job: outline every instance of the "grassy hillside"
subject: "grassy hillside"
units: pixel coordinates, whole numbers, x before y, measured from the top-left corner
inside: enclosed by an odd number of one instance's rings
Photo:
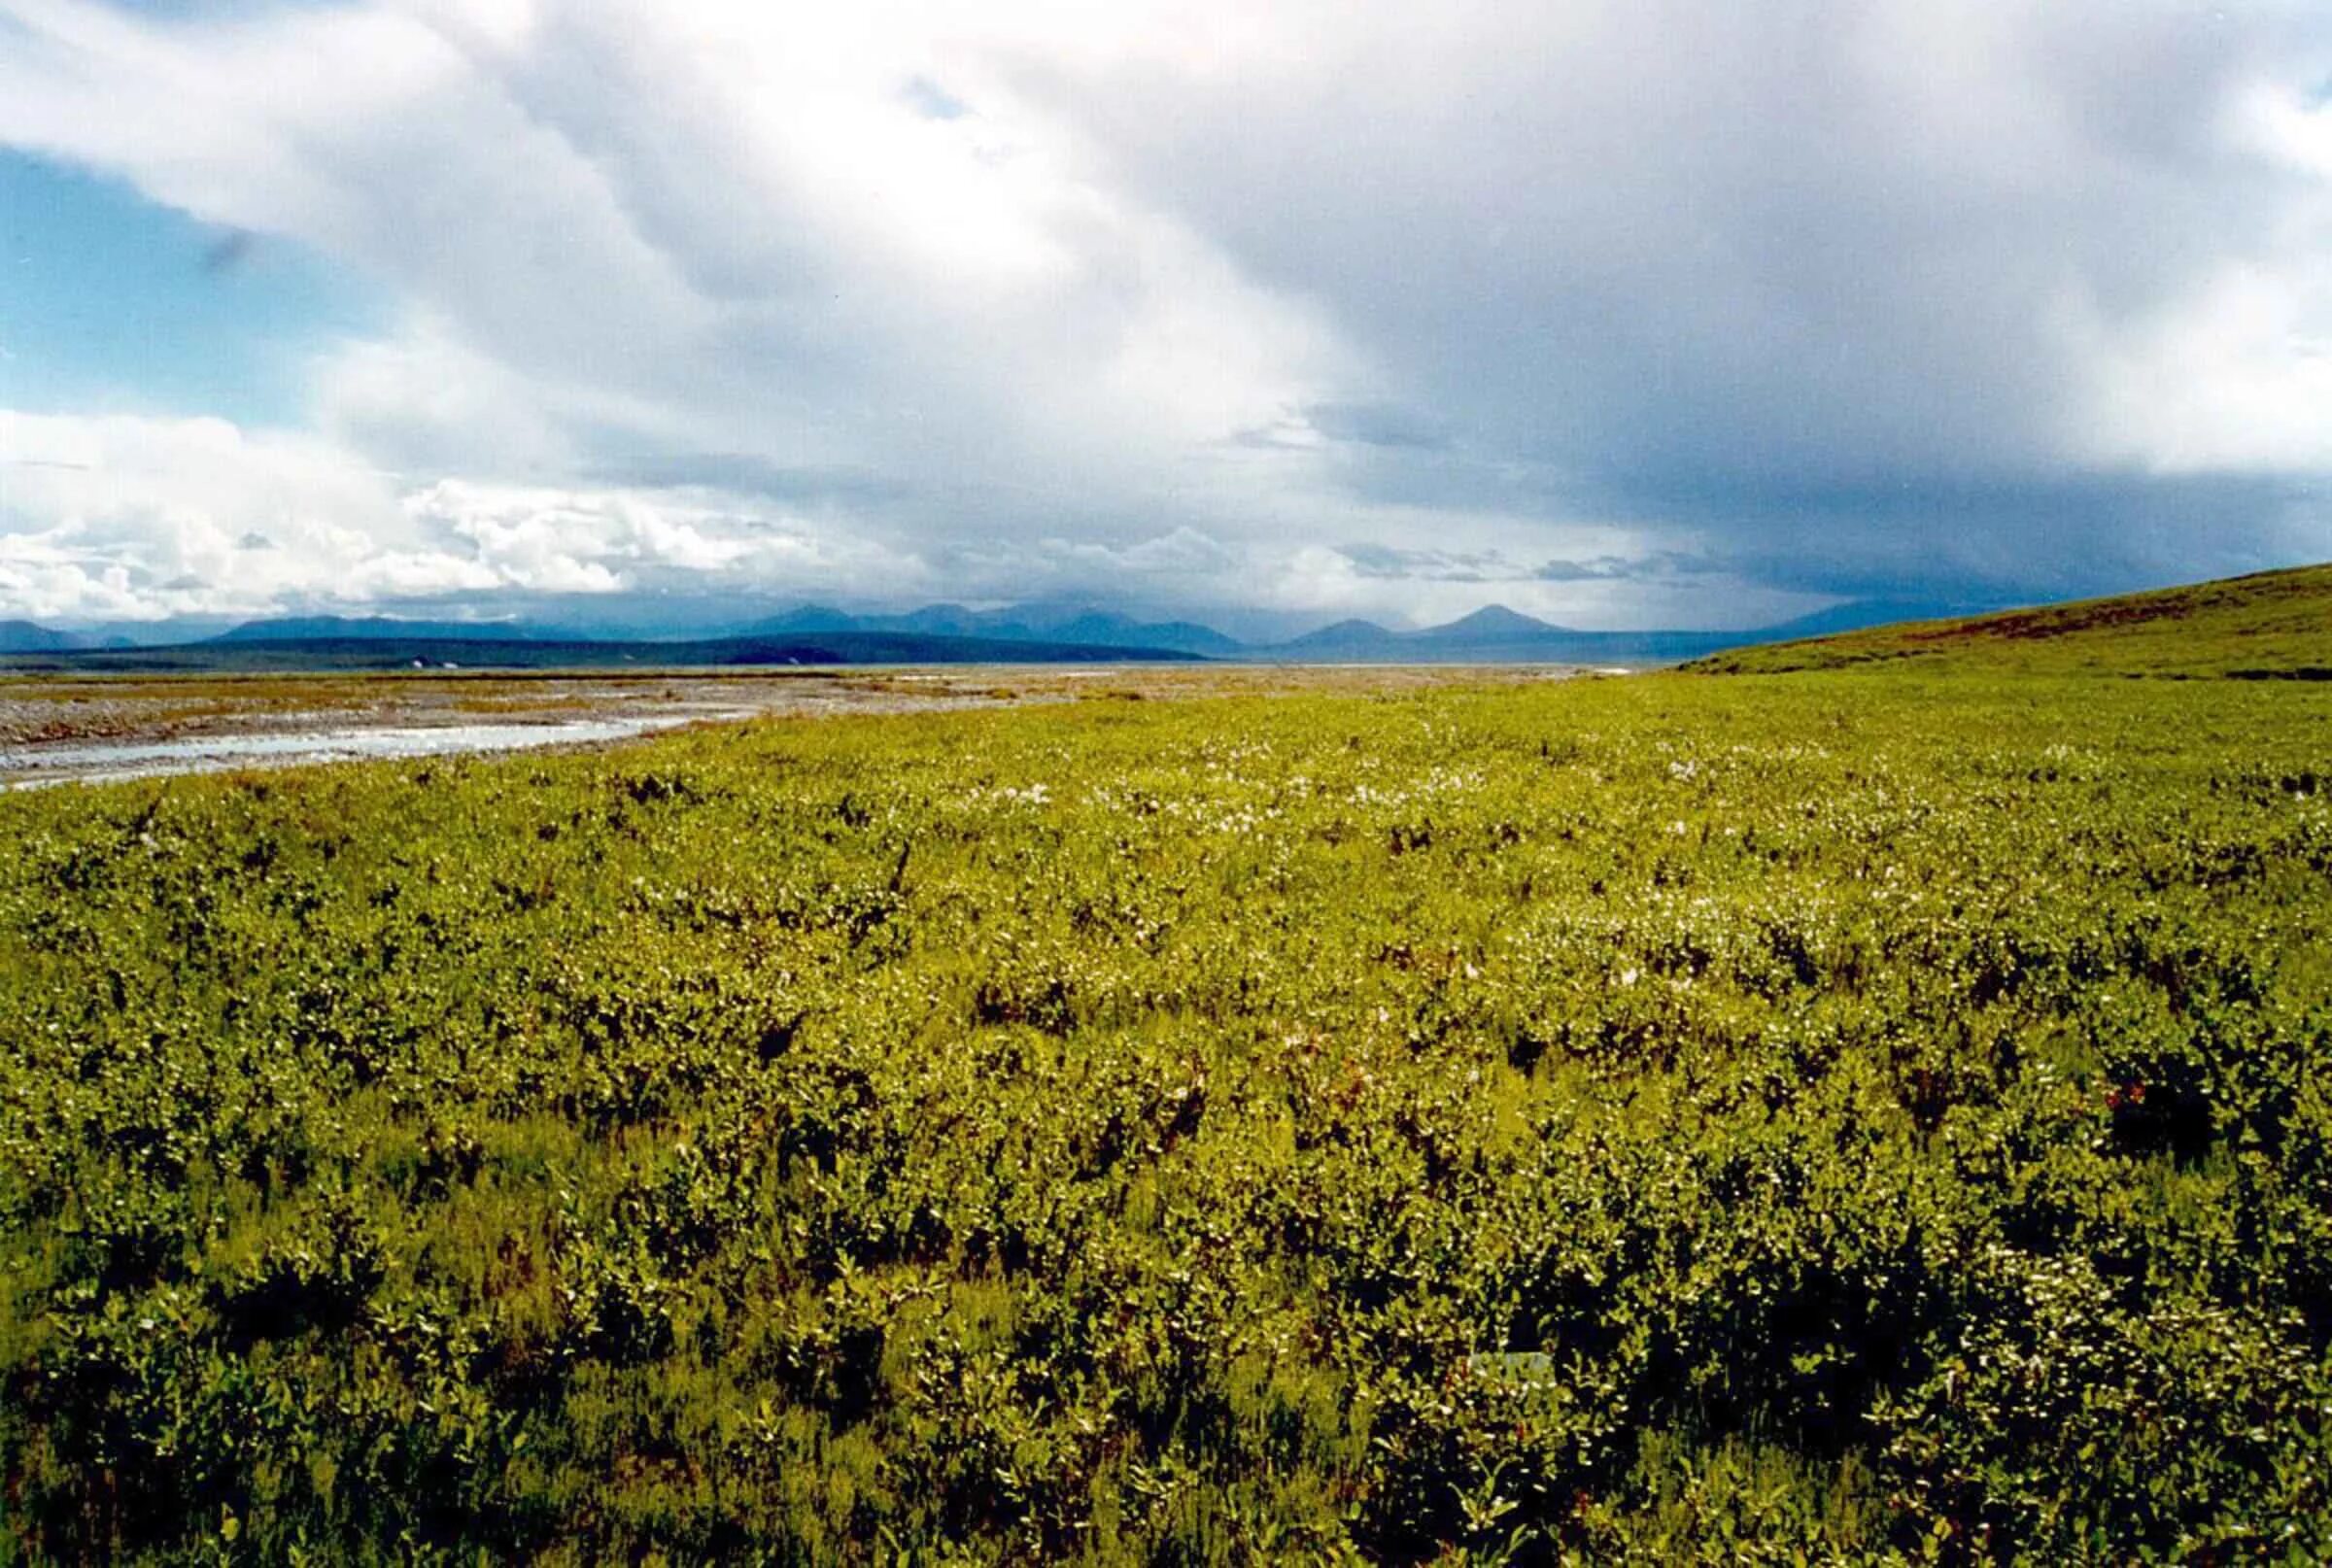
[[[1945,1561],[2325,1560],[2332,1540],[2332,981],[2326,686],[1927,679],[1635,679],[1381,697],[1086,704],[699,732],[600,754],[362,767],[0,797],[0,1526],[31,1558],[293,1561]]]
[[[1964,672],[2074,674],[2196,678],[2332,679],[2332,564],[2278,571],[2156,592],[2073,602],[1965,619],[1903,624],[1808,640],[1734,650],[1699,661],[1690,668],[1722,673],[1759,673],[1904,663]]]

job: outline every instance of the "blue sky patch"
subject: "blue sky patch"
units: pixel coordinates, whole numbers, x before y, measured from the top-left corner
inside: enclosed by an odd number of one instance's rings
[[[0,149],[0,402],[29,412],[89,412],[97,409],[223,417],[246,425],[299,423],[311,358],[333,341],[376,331],[383,308],[360,281],[292,242],[210,225],[146,199],[126,184]]]

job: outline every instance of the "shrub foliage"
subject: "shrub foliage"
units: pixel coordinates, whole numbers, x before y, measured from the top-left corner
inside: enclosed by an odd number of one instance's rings
[[[1588,681],[1495,692],[1070,706],[706,730],[610,752],[74,789],[0,799],[0,1436],[6,1538],[33,1558],[704,1560],[2319,1560],[2332,1552],[2332,696],[2311,687],[1841,678]]]

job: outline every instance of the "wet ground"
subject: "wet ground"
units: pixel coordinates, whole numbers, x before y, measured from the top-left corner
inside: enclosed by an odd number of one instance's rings
[[[35,676],[0,679],[0,788],[345,761],[613,742],[693,723],[922,710],[973,705],[1090,699],[1124,700],[1307,690],[1394,691],[1430,685],[1508,683],[1579,673],[1563,667],[1369,666],[972,667],[621,676],[454,674],[185,677]]]
[[[688,719],[646,715],[617,719],[579,719],[526,723],[359,728],[301,733],[200,735],[158,741],[102,741],[85,745],[65,743],[0,753],[0,786],[19,788],[77,780],[90,782],[154,775],[387,758],[401,758],[622,740],[692,721]]]

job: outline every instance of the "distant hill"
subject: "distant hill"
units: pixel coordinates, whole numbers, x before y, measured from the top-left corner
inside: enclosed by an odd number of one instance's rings
[[[1031,628],[1048,638],[1084,642],[1135,642],[1215,658],[1238,656],[1244,649],[1240,642],[1209,627],[1188,621],[1146,623],[1114,613],[1088,612],[1070,619]]]
[[[1500,605],[1492,603],[1456,621],[1413,632],[1411,640],[1450,647],[1502,646],[1573,634],[1562,629]]]
[[[1075,601],[1025,603],[988,610],[944,601],[899,613],[859,613],[814,602],[703,634],[636,633],[584,625],[321,614],[270,617],[222,629],[217,621],[180,620],[88,631],[54,631],[22,621],[0,622],[0,653],[20,668],[26,656],[120,649],[141,657],[114,662],[123,668],[381,667],[412,662],[540,668],[565,662],[588,665],[733,662],[740,649],[767,645],[804,663],[984,662],[1049,663],[1071,658],[1113,660],[1187,656],[1259,663],[1354,664],[1463,663],[1644,666],[1697,659],[1754,644],[1790,640],[1964,608],[1903,599],[1865,599],[1839,604],[1796,621],[1748,632],[1693,631],[1586,631],[1552,624],[1500,605],[1489,605],[1446,625],[1399,631],[1367,620],[1347,619],[1282,642],[1250,644],[1192,620],[1150,621]]]
[[[1237,656],[1243,645],[1211,628],[1185,621],[1149,623],[1121,614],[1082,608],[1049,612],[1036,605],[979,612],[959,604],[937,603],[900,614],[852,614],[826,605],[808,604],[740,629],[738,634],[750,636],[850,631],[971,637],[1016,643],[1057,643],[1163,649],[1213,657]]]
[[[859,619],[855,630],[893,631],[963,636],[984,634],[988,628],[982,621],[991,622],[995,619],[955,603],[937,603],[900,614],[868,616]]]
[[[1364,620],[1346,620],[1282,643],[1245,650],[1245,658],[1288,663],[1389,663],[1564,664],[1590,665],[1653,665],[1698,656],[1743,641],[1756,633],[1663,631],[1585,631],[1555,625],[1492,604],[1449,624],[1399,632]]]
[[[1375,623],[1359,619],[1346,619],[1282,643],[1251,651],[1261,655],[1299,658],[1307,656],[1349,657],[1357,654],[1381,654],[1396,645],[1402,636]]]
[[[0,653],[40,652],[79,649],[93,646],[95,640],[82,633],[52,630],[25,620],[0,620]]]
[[[537,641],[540,632],[518,622],[420,620],[390,617],[351,617],[318,615],[262,619],[247,622],[204,640],[215,642],[262,642],[408,639],[474,641]]]
[[[745,630],[744,634],[790,634],[802,632],[825,632],[857,630],[861,624],[858,618],[829,606],[810,604],[757,624]]]
[[[1984,671],[2241,678],[2332,679],[2332,564],[2259,573],[2184,587],[1951,619],[1918,621],[1723,652],[1690,667],[1712,673],[1757,673],[1864,666],[1899,666]]]

